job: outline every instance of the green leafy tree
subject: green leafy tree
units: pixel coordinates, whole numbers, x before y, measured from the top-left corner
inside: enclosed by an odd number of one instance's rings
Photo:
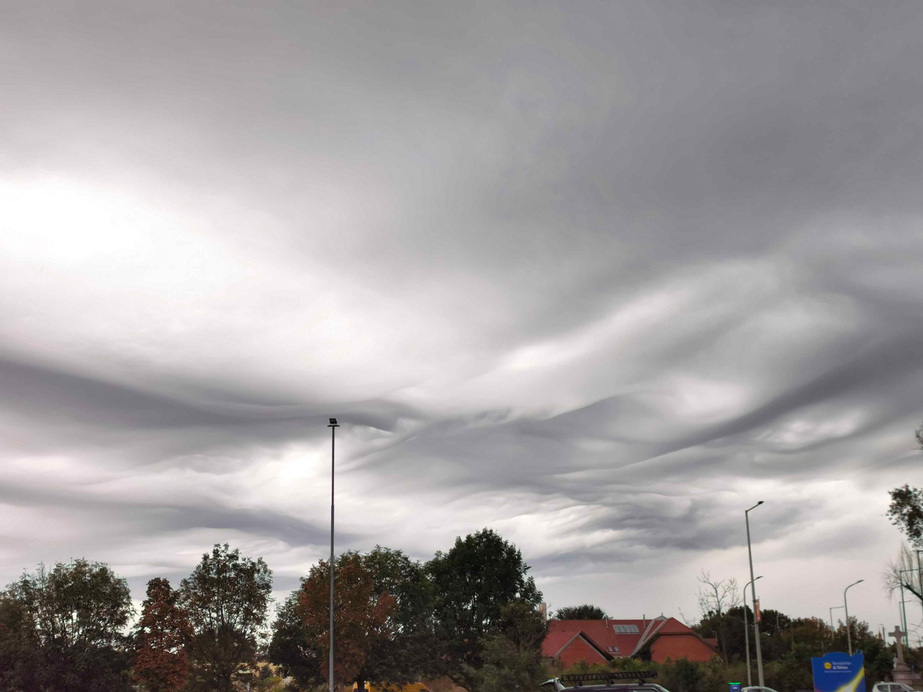
[[[397,550],[377,546],[361,559],[372,575],[376,592],[389,594],[395,601],[396,607],[391,616],[391,636],[379,641],[370,649],[364,669],[365,679],[382,683],[404,684],[435,675],[439,672],[440,652],[434,636],[433,606],[434,602],[434,586],[424,566]]]
[[[135,641],[136,653],[133,674],[136,680],[143,683],[146,689],[152,692],[172,692],[185,686],[189,676],[189,663],[185,645],[191,639],[192,629],[186,612],[178,605],[179,593],[171,587],[167,579],[155,578],[148,582],[147,597],[143,604],[141,617],[136,629]]]
[[[529,567],[523,560],[519,550],[490,529],[483,530],[456,540],[454,547],[446,553],[438,553],[427,566],[436,589],[434,608],[436,633],[442,647],[445,673],[461,686],[472,690],[477,681],[472,679],[470,671],[480,669],[483,664],[482,652],[486,637],[502,619],[503,607],[518,601],[536,608],[541,600],[541,595],[532,578],[527,576]]]
[[[271,600],[272,574],[262,558],[253,559],[241,556],[238,549],[230,550],[229,544],[215,545],[211,553],[205,553],[192,574],[181,582],[179,605],[187,612],[193,632],[189,646],[192,662],[190,687],[228,691],[232,690],[234,677],[239,666],[254,666],[259,642],[265,626],[268,608]]]
[[[704,692],[706,687],[706,674],[704,665],[682,658],[674,662],[672,666],[666,667],[663,674],[659,678],[659,682],[672,692]]]
[[[85,692],[130,689],[128,640],[123,632],[133,612],[129,590],[125,580],[117,577],[107,565],[80,559],[68,564],[58,563],[50,572],[40,565],[34,574],[25,574],[17,581],[9,585],[0,598],[0,688],[64,692]]]
[[[553,619],[560,620],[596,620],[605,619],[608,617],[605,611],[601,608],[597,606],[589,604],[582,604],[584,605],[570,606],[563,607],[554,612]]]
[[[923,488],[913,487],[906,484],[890,491],[891,502],[887,513],[893,524],[900,529],[915,548],[923,549]],[[923,450],[923,425],[915,433],[918,445]]]
[[[272,635],[268,650],[268,657],[271,662],[279,667],[284,675],[292,678],[300,688],[310,688],[320,685],[324,680],[321,665],[322,650],[309,640],[310,634],[304,620],[303,609],[299,601],[300,590],[294,590],[278,609],[272,627]]]
[[[483,665],[480,669],[466,667],[466,677],[475,683],[468,689],[475,689],[481,692],[505,692],[518,689],[523,690],[536,689],[547,676],[542,663],[541,646],[548,629],[544,619],[534,606],[520,601],[514,601],[501,608],[501,618],[481,641]]]
[[[923,488],[912,487],[906,484],[890,491],[891,502],[887,513],[893,524],[899,528],[913,545],[923,549]]]

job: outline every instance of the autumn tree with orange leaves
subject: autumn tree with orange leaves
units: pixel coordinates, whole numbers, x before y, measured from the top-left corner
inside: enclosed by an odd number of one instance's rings
[[[143,604],[142,614],[137,627],[134,677],[152,692],[172,692],[185,686],[189,676],[189,665],[188,656],[184,646],[192,634],[192,629],[185,611],[178,606],[179,593],[171,588],[168,579],[156,578],[148,581],[147,598]]]
[[[374,573],[364,563],[362,556],[352,552],[341,555],[336,562],[334,600],[335,618],[334,626],[335,648],[334,679],[339,683],[368,681],[366,666],[370,653],[378,646],[388,641],[395,635],[394,618],[397,613],[397,599],[387,592],[377,589]],[[298,596],[299,608],[309,645],[320,653],[322,674],[329,679],[329,562],[322,561],[313,567],[303,583]]]

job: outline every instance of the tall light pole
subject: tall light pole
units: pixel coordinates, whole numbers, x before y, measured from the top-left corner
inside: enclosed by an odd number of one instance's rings
[[[764,679],[762,663],[759,622],[757,607],[757,599],[755,590],[752,554],[749,525],[749,512],[763,504],[762,500],[745,511],[745,518],[747,534],[748,553],[751,579],[751,594],[753,601],[754,623],[754,634],[756,642],[756,648],[759,686],[764,687]]]
[[[750,661],[749,642],[749,628],[747,615],[746,594],[746,587],[751,586],[752,588],[752,583],[757,580],[762,578],[762,575],[756,577],[751,581],[746,583],[743,590],[743,594],[744,606],[743,605],[744,619],[745,642],[746,660],[747,675],[748,687],[752,685],[752,678]]]
[[[849,618],[847,596],[848,589],[857,584],[862,583],[865,579],[861,579],[847,586],[844,590],[844,604],[846,623],[848,650],[849,655],[852,656],[851,639]]]
[[[339,426],[336,418],[329,418],[329,427],[331,431],[331,498],[330,545],[330,560],[329,564],[330,578],[329,636],[329,665],[328,672],[329,692],[334,692],[334,485],[335,429]]]

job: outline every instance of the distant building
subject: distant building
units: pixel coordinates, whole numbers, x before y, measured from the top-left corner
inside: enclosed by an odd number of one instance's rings
[[[653,619],[629,620],[553,620],[549,622],[549,630],[542,647],[542,656],[568,667],[582,660],[590,664],[607,662],[617,658],[639,656],[645,650],[649,651],[650,660],[657,662],[684,658],[695,662],[707,662],[719,655],[713,640],[707,640],[701,637],[690,628],[675,619],[661,616]]]

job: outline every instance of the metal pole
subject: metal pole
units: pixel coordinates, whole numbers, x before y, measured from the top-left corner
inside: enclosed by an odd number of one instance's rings
[[[328,670],[329,692],[334,692],[334,572],[334,491],[335,429],[339,427],[335,418],[331,418],[328,426],[331,430],[331,510],[330,533],[330,560],[329,564],[330,574],[330,596],[329,619],[329,666]]]
[[[752,685],[752,674],[750,662],[749,639],[749,627],[747,614],[746,595],[746,589],[748,585],[752,587],[753,581],[760,579],[762,575],[746,583],[743,590],[743,598],[744,602],[743,606],[744,618],[745,644],[748,687]]]
[[[748,585],[753,583],[748,581],[744,588],[744,604],[743,608],[744,612],[744,620],[745,642],[746,657],[747,683],[748,687],[752,685],[752,675],[750,662],[749,645],[749,626],[747,620],[747,609],[745,591]]]
[[[747,534],[747,540],[751,582],[751,594],[753,601],[754,623],[754,635],[756,642],[756,646],[758,677],[759,686],[764,687],[764,679],[762,663],[759,623],[757,615],[757,600],[755,590],[753,565],[748,513],[763,503],[762,499],[755,505],[745,511],[745,518]]]
[[[851,630],[849,620],[847,593],[848,589],[855,585],[864,581],[865,580],[861,579],[847,586],[844,590],[844,604],[846,623],[847,638],[849,655],[852,656],[851,637]]]

